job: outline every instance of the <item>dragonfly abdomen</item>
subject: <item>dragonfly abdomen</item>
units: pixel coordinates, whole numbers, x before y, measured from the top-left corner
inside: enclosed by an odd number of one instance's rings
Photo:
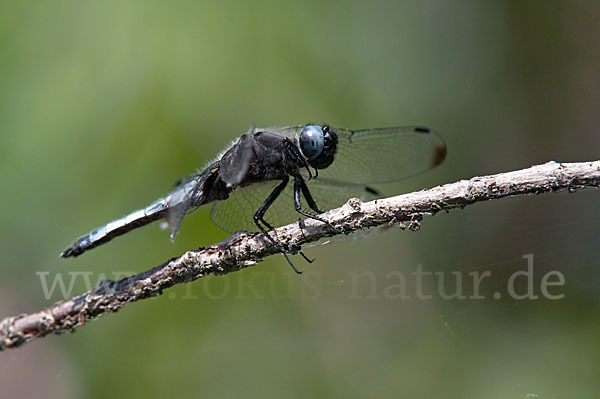
[[[113,221],[101,227],[96,229],[85,235],[76,239],[74,243],[63,251],[60,256],[64,258],[71,257],[75,257],[86,251],[109,241],[113,238],[119,236],[139,227],[143,226],[154,221],[165,217],[169,206],[166,198],[161,198],[145,208],[137,210],[122,218]]]

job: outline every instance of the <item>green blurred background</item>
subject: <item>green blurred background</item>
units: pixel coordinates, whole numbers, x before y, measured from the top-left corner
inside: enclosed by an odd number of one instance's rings
[[[251,125],[274,126],[323,121],[350,129],[411,124],[427,125],[444,134],[449,150],[447,161],[435,171],[383,188],[386,193],[402,193],[474,176],[522,168],[549,161],[598,160],[600,140],[600,3],[585,1],[436,1],[260,2],[238,1],[29,1],[0,3],[0,177],[2,184],[0,219],[0,317],[38,310],[63,298],[58,287],[48,299],[41,279],[62,276],[74,295],[85,291],[84,275],[91,280],[141,272],[187,250],[219,241],[228,235],[210,223],[208,208],[188,216],[174,245],[157,224],[129,234],[76,259],[61,260],[56,255],[77,236],[166,194],[176,180],[195,171]],[[297,277],[281,256],[270,257],[256,267],[170,289],[158,298],[138,302],[77,330],[73,335],[45,338],[0,355],[0,384],[3,398],[206,397],[316,397],[575,398],[594,397],[600,389],[600,300],[598,192],[591,191],[501,200],[426,219],[419,233],[396,230],[364,239],[306,249],[317,261],[311,264],[296,260],[306,273]],[[492,277],[481,286],[485,300],[403,299],[386,297],[394,271],[410,275],[417,267],[450,274],[491,271]],[[565,295],[562,300],[493,299],[492,293],[505,290],[511,273],[526,269],[525,254],[533,254],[536,288],[545,272],[561,271],[566,284],[550,291]],[[424,290],[437,293],[437,280],[427,279]]]

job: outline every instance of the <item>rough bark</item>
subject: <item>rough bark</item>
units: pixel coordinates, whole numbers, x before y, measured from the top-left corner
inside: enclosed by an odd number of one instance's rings
[[[274,233],[278,241],[293,252],[298,251],[302,245],[333,235],[348,234],[357,230],[398,223],[402,228],[418,231],[422,218],[478,202],[518,195],[539,194],[560,191],[574,192],[581,188],[600,188],[600,161],[575,163],[560,163],[552,162],[517,171],[473,178],[420,191],[365,203],[352,198],[343,206],[325,213],[329,221],[341,231],[337,232],[320,222],[309,220],[277,228]],[[17,347],[33,339],[52,333],[58,334],[70,331],[108,312],[115,312],[128,303],[161,294],[163,290],[177,284],[189,282],[210,274],[225,274],[256,264],[265,257],[277,253],[277,249],[259,233],[238,233],[215,245],[187,252],[180,257],[172,259],[145,272],[116,281],[106,280],[90,291],[67,300],[58,302],[46,309],[36,313],[7,317],[0,322],[0,350]]]

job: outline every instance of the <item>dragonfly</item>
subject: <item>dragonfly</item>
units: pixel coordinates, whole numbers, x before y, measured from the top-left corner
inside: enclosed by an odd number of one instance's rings
[[[96,229],[76,239],[60,256],[65,258],[78,256],[121,235],[157,220],[166,219],[172,241],[176,236],[185,215],[206,204],[213,203],[210,217],[215,224],[231,233],[242,230],[260,232],[281,252],[294,271],[301,273],[291,260],[287,249],[271,234],[274,227],[300,221],[302,216],[327,224],[333,230],[339,230],[321,215],[327,210],[339,207],[352,197],[368,200],[380,198],[381,194],[370,185],[393,182],[434,168],[444,161],[447,151],[445,141],[436,131],[425,127],[413,126],[352,130],[324,125],[307,124],[296,126],[272,128],[250,128],[198,173],[179,181],[168,195],[155,201],[148,206]],[[301,256],[310,261],[300,250]]]

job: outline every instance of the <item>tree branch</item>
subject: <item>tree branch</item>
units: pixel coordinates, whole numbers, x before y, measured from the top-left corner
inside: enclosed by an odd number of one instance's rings
[[[50,334],[68,332],[108,312],[116,312],[127,303],[161,294],[163,290],[177,284],[189,282],[210,274],[224,274],[254,265],[267,256],[278,253],[277,249],[259,233],[237,233],[222,242],[209,247],[187,252],[148,271],[116,281],[105,280],[91,291],[64,301],[58,302],[48,308],[37,313],[19,315],[6,318],[0,322],[0,350],[17,347],[35,338]],[[600,188],[600,161],[561,164],[552,162],[521,170],[465,180],[416,192],[364,203],[356,199],[350,199],[343,207],[329,211],[325,215],[332,224],[346,234],[362,229],[399,223],[402,228],[417,230],[423,217],[465,206],[478,202],[518,195],[535,194],[567,190],[572,193],[581,188]],[[274,233],[279,242],[294,252],[299,250],[303,244],[313,242],[325,237],[339,234],[319,221],[307,220],[302,224],[296,223],[277,228]]]

